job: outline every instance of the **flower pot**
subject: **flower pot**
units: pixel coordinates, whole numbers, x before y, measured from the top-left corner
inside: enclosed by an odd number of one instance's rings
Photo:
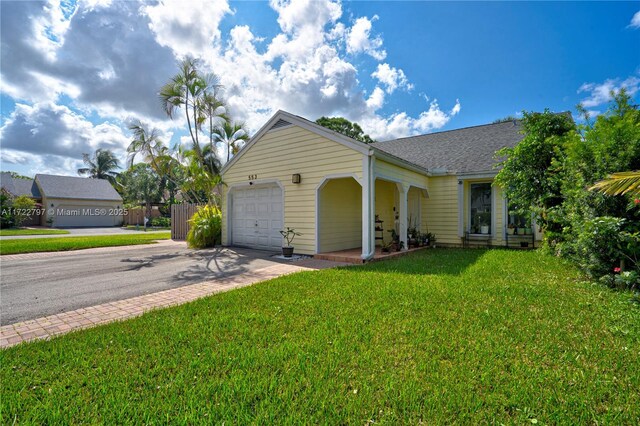
[[[282,247],[282,252],[283,256],[287,258],[291,258],[293,254],[294,248],[295,247]]]
[[[524,230],[524,234],[529,235],[533,234],[532,233],[532,228],[525,228]]]
[[[515,229],[516,228],[507,228],[507,234],[510,235],[514,235]]]
[[[480,233],[483,234],[489,234],[489,226],[487,225],[482,225],[480,228]]]

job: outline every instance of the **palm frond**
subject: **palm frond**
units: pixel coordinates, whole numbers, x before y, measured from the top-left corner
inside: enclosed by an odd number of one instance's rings
[[[611,174],[607,179],[598,182],[588,189],[613,196],[630,194],[628,195],[639,196],[640,194],[640,171],[628,171]]]

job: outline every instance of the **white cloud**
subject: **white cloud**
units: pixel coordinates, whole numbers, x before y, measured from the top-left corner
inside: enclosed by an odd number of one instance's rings
[[[67,107],[50,103],[32,105],[18,104],[0,129],[0,138],[3,142],[3,157],[6,150],[14,152],[12,159],[24,158],[15,154],[16,150],[22,152],[32,159],[46,156],[56,162],[50,167],[62,167],[61,159],[68,158],[80,162],[83,153],[92,153],[99,148],[111,149],[120,158],[122,165],[125,158],[124,152],[129,143],[129,137],[123,133],[122,128],[118,125],[108,121],[95,125]]]
[[[631,76],[621,82],[620,79],[608,79],[601,83],[585,83],[578,89],[577,93],[586,93],[589,95],[580,102],[586,108],[592,108],[607,103],[612,99],[611,94],[612,91],[617,93],[623,87],[631,97],[636,94],[640,88],[640,78],[635,76]]]
[[[370,114],[362,119],[360,123],[365,131],[369,133],[373,138],[380,140],[387,140],[396,138],[402,136],[426,133],[439,129],[449,122],[453,117],[459,113],[461,109],[460,102],[457,100],[455,105],[448,113],[440,109],[436,99],[430,103],[428,110],[423,112],[416,118],[410,116],[405,112],[395,113],[389,117],[385,117],[378,114]]]
[[[346,45],[348,53],[355,54],[363,52],[371,56],[377,60],[384,60],[386,56],[386,51],[382,49],[383,41],[381,36],[371,37],[372,22],[378,20],[378,16],[374,15],[370,21],[367,17],[362,17],[357,19],[349,31],[347,36]]]
[[[226,0],[190,0],[187,5],[183,0],[163,0],[156,4],[141,8],[142,13],[146,14],[150,19],[149,27],[154,33],[159,45],[171,48],[178,57],[183,57],[189,55],[195,57],[204,56],[214,45],[220,41],[220,35],[219,25],[222,20],[231,10]]]
[[[413,85],[409,83],[407,78],[403,70],[392,67],[388,63],[378,64],[377,69],[370,75],[386,86],[387,93],[391,94],[398,88],[404,88],[408,90],[412,90]]]
[[[385,97],[385,93],[381,88],[376,86],[368,99],[367,97],[366,104],[370,110],[375,111],[379,110],[383,106]]]
[[[629,27],[633,28],[638,29],[640,28],[640,10],[633,15],[633,16],[629,25]]]
[[[250,130],[255,132],[277,109],[284,109],[312,120],[323,115],[339,115],[358,122],[374,138],[385,139],[435,130],[445,125],[460,109],[459,102],[449,111],[442,111],[436,102],[427,103],[427,109],[412,116],[401,110],[389,115],[382,111],[388,97],[398,89],[411,90],[412,86],[403,70],[388,63],[381,64],[373,71],[360,68],[358,55],[368,55],[382,61],[386,56],[382,38],[372,30],[377,17],[355,18],[351,27],[344,25],[342,4],[338,1],[271,1],[280,31],[268,38],[258,37],[249,26],[234,26],[224,35],[219,24],[233,12],[225,0],[198,1],[186,7],[181,2],[171,1],[142,5],[138,3],[97,0],[77,3],[77,10],[67,10],[56,2],[50,3],[50,10],[35,2],[7,2],[3,4],[3,24],[0,28],[4,46],[1,53],[0,89],[19,104],[1,129],[3,145],[16,163],[24,152],[40,166],[44,157],[61,169],[70,165],[60,159],[80,160],[82,152],[91,152],[98,147],[109,147],[121,153],[128,142],[124,129],[131,118],[136,117],[168,134],[186,125],[180,116],[172,122],[164,116],[157,99],[158,89],[177,71],[176,60],[188,53],[201,58],[204,68],[220,75],[231,116],[246,122]],[[372,89],[364,87],[358,78],[358,73],[371,75],[379,82]],[[31,26],[20,25],[29,18],[38,23]],[[36,38],[48,32],[53,40]]]

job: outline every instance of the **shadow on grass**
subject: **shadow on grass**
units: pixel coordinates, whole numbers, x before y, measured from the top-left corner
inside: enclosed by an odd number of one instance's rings
[[[373,272],[396,273],[415,275],[426,275],[459,276],[463,274],[491,250],[488,249],[437,248],[439,249],[424,250],[416,252],[400,257],[392,259],[378,261],[366,264],[360,267],[363,272]]]

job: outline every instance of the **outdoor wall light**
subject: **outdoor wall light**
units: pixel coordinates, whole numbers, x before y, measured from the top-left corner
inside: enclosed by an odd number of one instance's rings
[[[296,184],[300,184],[301,182],[301,175],[299,174],[292,174],[292,183]]]
[[[51,207],[54,207],[54,205],[55,204],[51,203]]]
[[[461,185],[463,184],[463,181],[462,180],[458,180],[458,184]]]

